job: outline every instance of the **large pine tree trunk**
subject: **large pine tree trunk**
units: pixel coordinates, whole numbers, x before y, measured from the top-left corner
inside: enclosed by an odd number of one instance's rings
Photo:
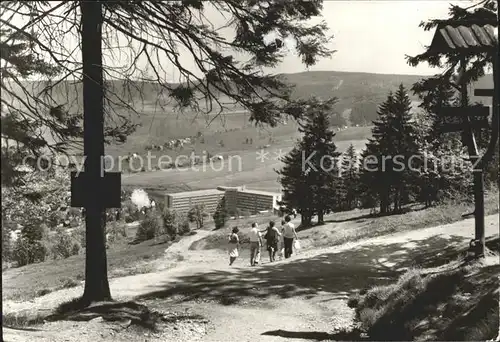
[[[301,215],[301,224],[303,227],[307,227],[311,226],[312,217],[309,213],[305,213]]]
[[[86,210],[86,255],[85,284],[83,300],[86,305],[97,301],[111,300],[111,298],[107,274],[107,265],[105,233],[105,224],[106,220],[105,211],[101,202],[101,159],[104,154],[104,97],[102,59],[102,6],[100,2],[94,1],[82,1],[81,5],[82,19],[82,42],[83,80],[84,130],[85,175],[88,186],[88,191],[85,197],[89,199]]]
[[[389,203],[389,195],[387,190],[381,194],[380,203],[380,213],[383,215],[388,213]]]
[[[324,211],[322,210],[321,209],[318,213],[318,225],[323,225],[324,223]]]

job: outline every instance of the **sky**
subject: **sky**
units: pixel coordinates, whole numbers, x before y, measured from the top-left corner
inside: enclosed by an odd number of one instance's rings
[[[420,22],[430,19],[446,18],[450,3],[467,5],[471,1],[412,1],[408,0],[398,1],[357,1],[325,1],[324,5],[323,16],[334,36],[332,48],[338,51],[329,59],[325,59],[309,70],[327,70],[401,74],[409,74],[424,75],[435,74],[436,69],[430,68],[426,65],[411,67],[406,62],[405,55],[415,55],[424,51],[424,46],[430,45],[434,31],[425,31],[417,26]],[[283,72],[305,70],[300,64],[300,60],[295,56],[289,56],[282,64],[279,69]]]
[[[415,55],[423,52],[426,45],[430,44],[434,31],[425,31],[419,27],[419,22],[431,19],[446,19],[450,3],[466,7],[478,1],[462,0],[457,1],[449,0],[398,0],[379,1],[371,0],[366,1],[358,0],[345,1],[335,0],[324,0],[323,17],[330,29],[329,33],[334,35],[333,43],[328,47],[338,51],[330,58],[324,59],[308,69],[314,71],[341,71],[397,74],[430,75],[440,72],[440,70],[431,68],[424,64],[414,67],[409,66],[405,59],[405,55]],[[273,73],[292,73],[306,71],[299,58],[291,51],[278,67],[267,71]],[[207,5],[206,16],[215,27],[222,27],[226,21],[217,11]],[[162,58],[161,63],[166,72],[165,80],[171,82],[179,82],[179,72],[174,70],[165,63],[166,58]],[[184,68],[195,70],[194,61],[185,53],[181,52],[180,58]],[[61,45],[67,51],[76,45],[76,39],[71,37]],[[220,34],[230,37],[233,33],[228,30],[222,30]],[[147,71],[145,59],[140,62],[143,70]],[[16,17],[16,25],[22,26]],[[79,58],[81,53],[74,54]],[[113,63],[104,62],[109,66]],[[196,72],[197,76],[203,76]]]
[[[324,59],[308,70],[322,71],[324,70],[395,74],[434,75],[440,71],[425,64],[413,68],[406,63],[405,55],[415,55],[423,52],[425,46],[430,44],[434,31],[425,31],[419,27],[420,22],[430,19],[446,19],[450,4],[456,4],[465,7],[478,2],[467,0],[463,1],[439,0],[428,1],[420,0],[406,0],[370,1],[354,0],[349,1],[331,0],[325,0],[322,15],[330,29],[329,33],[335,35],[330,48],[338,51],[330,58]],[[278,67],[272,70],[273,73],[293,73],[307,70],[302,64],[299,58],[291,52]],[[220,20],[216,13],[209,18],[216,22]]]

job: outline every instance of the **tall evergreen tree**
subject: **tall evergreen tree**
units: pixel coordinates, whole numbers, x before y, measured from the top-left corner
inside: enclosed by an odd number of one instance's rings
[[[329,115],[336,100],[323,101],[316,100],[315,105],[309,109],[309,113],[304,122],[300,124],[299,131],[304,134],[302,139],[284,159],[285,167],[277,172],[280,176],[280,181],[284,189],[283,203],[291,208],[298,208],[302,218],[302,224],[306,226],[311,224],[312,216],[318,215],[318,224],[324,224],[324,215],[339,207],[340,203],[337,192],[340,185],[338,162],[339,153],[333,140],[335,133],[329,128]]]
[[[409,203],[418,191],[417,182],[419,173],[423,166],[422,161],[422,143],[419,139],[420,133],[412,112],[411,101],[407,92],[402,83],[394,96],[394,111],[390,121],[391,136],[394,150],[390,155],[403,157],[400,164],[396,166],[392,165],[393,183],[393,195],[394,211],[400,211],[403,205]],[[399,161],[394,160],[395,163]]]
[[[361,155],[362,165],[362,170],[360,174],[361,190],[362,188],[364,206],[374,205],[377,201],[380,206],[380,213],[385,214],[389,212],[390,186],[390,177],[389,173],[382,169],[382,156],[386,154],[390,147],[390,145],[386,138],[390,135],[388,131],[394,98],[393,93],[390,92],[385,102],[380,105],[377,111],[378,119],[373,122],[372,137],[368,139],[366,146]]]
[[[342,154],[341,174],[342,192],[341,196],[342,200],[342,206],[343,210],[351,210],[357,207],[360,188],[359,181],[359,158],[353,144],[350,144],[347,150]]]
[[[422,167],[421,158],[422,149],[418,140],[419,132],[411,113],[411,101],[404,86],[401,85],[395,94],[389,94],[388,98],[378,109],[379,120],[374,122],[373,137],[369,141],[363,154],[364,166],[361,177],[365,189],[369,190],[368,196],[376,194],[380,204],[380,212],[384,214],[391,211],[391,203],[394,211],[400,211],[403,205],[409,202],[418,191],[415,184],[421,167]],[[376,165],[366,165],[368,158],[376,158]],[[374,170],[370,170],[373,166]]]

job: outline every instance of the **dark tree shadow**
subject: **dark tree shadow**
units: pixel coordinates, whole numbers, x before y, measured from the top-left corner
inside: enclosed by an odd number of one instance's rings
[[[360,341],[367,340],[366,338],[362,338],[359,332],[355,331],[349,332],[327,333],[328,332],[303,331],[289,331],[278,329],[280,330],[268,331],[263,333],[260,335],[267,336],[277,336],[285,338],[305,339],[309,340],[322,341]]]
[[[183,302],[198,299],[210,300],[225,305],[236,304],[244,298],[264,299],[271,296],[286,298],[297,296],[308,296],[312,298],[320,293],[334,295],[348,295],[369,287],[391,283],[410,267],[436,267],[461,258],[464,248],[468,246],[468,238],[453,236],[435,236],[421,240],[410,240],[404,243],[386,243],[357,246],[349,250],[327,253],[306,259],[295,259],[249,268],[243,268],[235,272],[231,270],[218,270],[197,273],[170,279],[165,284],[157,284],[151,292],[137,299],[174,299]]]
[[[29,331],[31,332],[42,331],[41,329],[31,328],[25,327],[13,326],[5,324],[3,324],[3,328],[6,328],[14,330],[23,331]],[[33,323],[28,323],[31,324],[35,324]]]
[[[106,321],[110,322],[123,321],[130,321],[129,325],[137,325],[155,331],[158,323],[162,320],[162,316],[157,312],[151,310],[145,305],[137,303],[131,301],[127,302],[104,302],[88,304],[80,298],[77,298],[62,304],[56,309],[54,313],[44,318],[48,321],[70,320],[75,321],[89,321],[96,318],[101,317]]]

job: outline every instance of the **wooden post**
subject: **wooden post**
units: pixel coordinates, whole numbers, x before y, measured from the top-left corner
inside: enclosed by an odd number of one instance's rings
[[[464,119],[467,126],[464,133],[464,141],[468,149],[469,156],[474,167],[473,170],[473,183],[475,208],[474,212],[475,220],[475,237],[476,243],[474,246],[476,258],[484,256],[484,183],[483,170],[478,162],[479,158],[477,145],[472,128],[470,119],[466,116]],[[461,98],[461,107],[468,107],[468,102],[467,81],[463,75],[466,73],[466,58],[462,56],[460,63],[461,72],[462,76],[460,80]]]

